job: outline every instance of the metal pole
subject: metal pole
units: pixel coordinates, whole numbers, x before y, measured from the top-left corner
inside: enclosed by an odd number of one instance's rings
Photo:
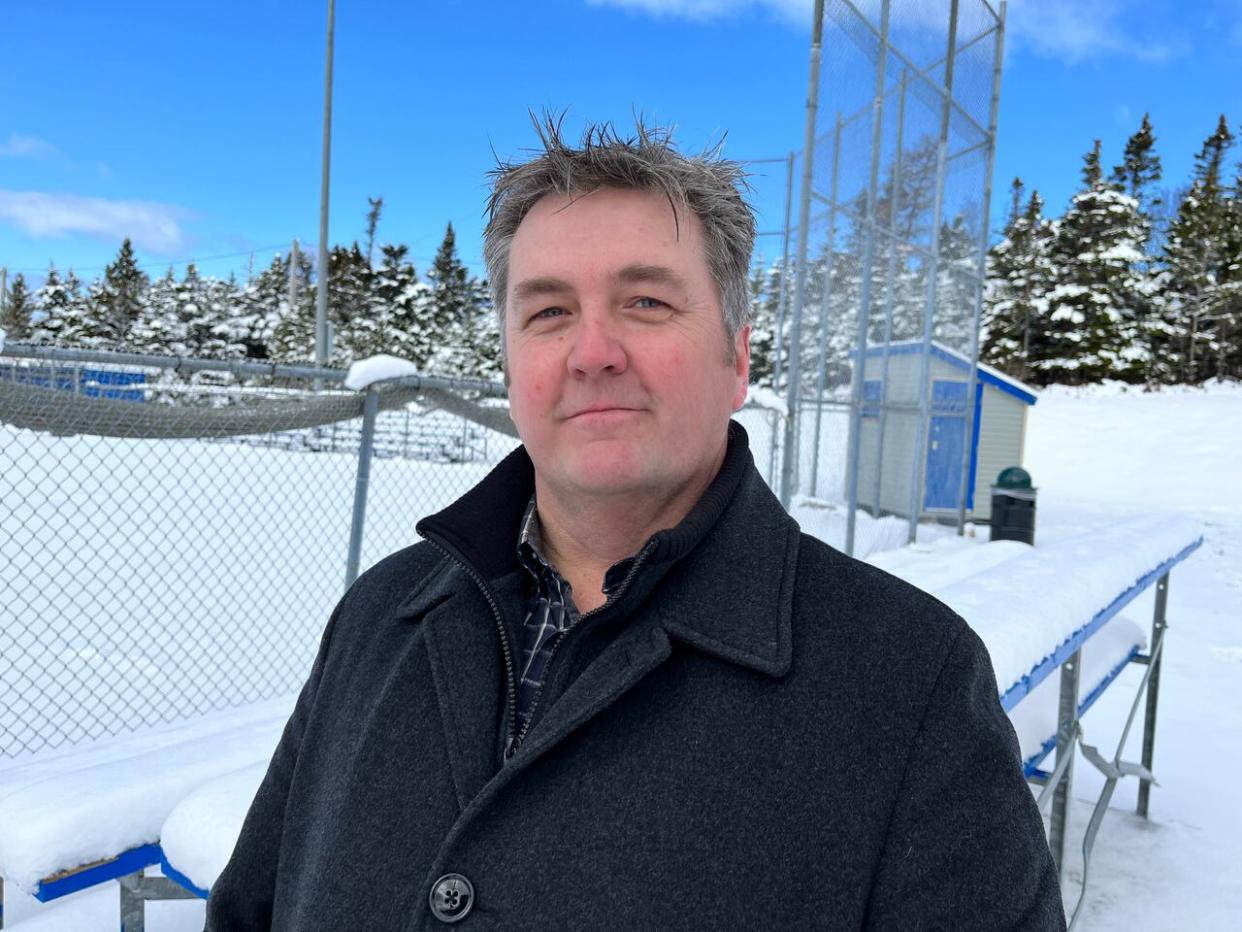
[[[798,415],[800,364],[801,315],[804,302],[810,227],[810,206],[813,178],[813,163],[821,52],[824,0],[815,1],[809,71],[807,109],[799,215],[798,259],[795,288],[788,374],[787,409],[780,492],[781,505],[788,509],[792,495],[794,482],[794,470],[798,455],[796,444],[796,427]]]
[[[1007,4],[1006,0],[1001,0],[995,42],[992,94],[990,104],[983,200],[981,218],[980,245],[977,261],[977,287],[972,315],[972,325],[970,329],[970,366],[967,397],[967,411],[959,494],[957,536],[964,536],[968,500],[970,493],[970,465],[974,458],[975,404],[979,347],[979,333],[989,234],[990,205],[993,189],[993,174],[1003,56],[1004,25]]]
[[[896,147],[892,177],[892,191],[889,207],[889,235],[888,240],[889,256],[885,287],[884,320],[884,351],[881,362],[880,396],[878,409],[874,495],[872,506],[877,517],[881,508],[884,443],[887,424],[887,394],[892,332],[892,316],[893,294],[898,254],[899,240],[896,227],[903,171],[904,121],[908,71],[903,69],[899,85]]]
[[[1072,780],[1075,748],[1081,653],[1079,649],[1061,666],[1056,757],[1056,766],[1059,770],[1065,762],[1064,774],[1054,792],[1049,834],[1049,846],[1057,867],[1059,880],[1063,876],[1065,845],[1065,833]]]
[[[845,554],[853,556],[855,539],[859,476],[861,415],[863,401],[871,294],[871,269],[874,257],[877,188],[883,139],[883,110],[891,5],[891,0],[882,0],[879,46],[877,52],[875,89],[873,99],[871,158],[866,213],[866,233],[860,273],[862,277],[858,318],[858,335],[852,383],[847,475],[847,523],[845,541]]]
[[[328,250],[329,188],[334,32],[334,12],[335,0],[328,0],[322,154],[321,188],[315,340],[315,361],[317,365],[325,365],[328,358],[327,304],[329,267]]]
[[[359,573],[361,549],[376,422],[379,405],[379,392],[373,387],[368,389],[364,403],[363,424],[359,447],[357,473],[345,579],[346,591],[353,584]]]
[[[820,449],[822,417],[826,371],[828,336],[828,311],[831,298],[835,253],[835,230],[842,123],[841,115],[838,111],[834,128],[833,159],[830,187],[830,201],[827,240],[827,260],[819,319],[820,335],[820,349],[818,363],[815,421],[812,449],[810,495],[816,497]]]
[[[777,325],[775,338],[776,352],[773,373],[773,391],[780,391],[781,374],[783,359],[785,318],[788,301],[788,270],[795,153],[791,150],[787,158],[787,184],[784,219],[780,281],[780,290],[778,298]],[[775,433],[772,445],[775,449]]]
[[[959,0],[951,0],[944,87],[942,93],[942,113],[937,158],[937,172],[935,188],[925,305],[925,315],[919,381],[919,423],[917,427],[909,502],[908,542],[916,540],[917,525],[923,502],[928,440],[930,429],[930,354],[933,333],[938,266],[939,236],[942,217],[953,82],[956,53],[956,34]],[[967,398],[968,409],[974,400]]]
[[[1150,652],[1152,659],[1148,678],[1141,762],[1149,773],[1152,767],[1154,750],[1154,740],[1158,703],[1159,684],[1163,650],[1157,650],[1163,641],[1167,627],[1166,614],[1170,574],[1166,573],[1157,580]],[[1144,818],[1148,817],[1151,782],[1141,778],[1138,794],[1137,813]]]
[[[0,319],[2,319],[7,309],[7,267],[0,267]]]

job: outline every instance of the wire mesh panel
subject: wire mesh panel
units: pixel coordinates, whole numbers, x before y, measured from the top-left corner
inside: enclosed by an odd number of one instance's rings
[[[81,363],[42,349],[39,359],[0,358],[0,757],[20,755],[268,698],[298,689],[308,672],[320,633],[343,590],[361,440],[362,394],[335,389],[315,391],[309,379],[198,371],[188,360],[147,360],[147,364]],[[407,385],[382,390],[362,566],[414,541],[417,518],[452,501],[515,445],[512,438],[462,418]]]
[[[985,248],[1002,20],[984,0],[825,0],[812,165],[805,247],[805,283],[789,339],[799,364],[793,491],[841,497],[872,512],[906,515],[912,524],[923,514],[957,514],[969,451],[954,444],[969,442],[972,405],[949,400],[943,387],[938,408],[932,374],[933,356],[957,363],[966,395],[973,391],[983,252]],[[848,444],[824,442],[825,433],[844,429],[839,418],[829,427],[824,416],[849,405]],[[927,498],[928,468],[936,470],[937,496]]]

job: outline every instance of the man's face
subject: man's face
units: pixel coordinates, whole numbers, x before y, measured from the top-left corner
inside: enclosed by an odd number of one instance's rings
[[[638,493],[667,501],[697,482],[707,483],[719,466],[726,443],[728,418],[745,401],[749,366],[749,327],[737,333],[730,362],[718,291],[703,255],[701,221],[682,210],[679,229],[670,202],[658,193],[606,188],[578,198],[552,194],[539,201],[524,218],[511,242],[505,328],[511,416],[534,464],[540,488],[571,495],[622,496]]]

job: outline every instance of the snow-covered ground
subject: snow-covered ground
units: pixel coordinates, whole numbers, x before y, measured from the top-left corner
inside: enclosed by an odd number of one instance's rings
[[[1152,790],[1149,820],[1134,815],[1138,783],[1131,778],[1120,782],[1094,849],[1081,929],[1108,932],[1238,929],[1242,926],[1242,759],[1242,409],[1242,385],[1217,384],[1204,389],[1172,389],[1152,394],[1110,386],[1084,390],[1053,388],[1042,393],[1031,413],[1025,463],[1039,488],[1037,545],[1146,512],[1174,512],[1196,518],[1204,528],[1204,546],[1172,573],[1153,772],[1161,784]],[[1085,739],[1111,758],[1142,669],[1132,665],[1084,718]],[[1076,765],[1070,840],[1077,843],[1105,781],[1080,757]],[[1066,903],[1071,909],[1079,893],[1082,854],[1074,849],[1067,858]],[[1149,622],[1154,596],[1150,592],[1128,607],[1126,615]],[[1141,726],[1136,726],[1127,745],[1127,759],[1138,760]]]
[[[1173,573],[1154,769],[1161,785],[1153,791],[1150,820],[1134,817],[1135,780],[1121,783],[1096,845],[1081,928],[1089,930],[1233,929],[1242,915],[1242,795],[1234,783],[1242,765],[1242,501],[1242,475],[1235,465],[1242,448],[1242,386],[1217,385],[1205,390],[1175,390],[1152,394],[1105,387],[1082,391],[1055,388],[1044,392],[1031,412],[1025,463],[1039,488],[1037,543],[1043,548],[1086,532],[1157,512],[1190,517],[1204,526],[1205,545]],[[39,910],[10,886],[6,893],[9,921],[30,917],[19,929],[52,931],[115,927],[116,889],[111,885]],[[1142,669],[1133,666],[1104,696],[1084,719],[1085,739],[1110,757]],[[989,561],[983,539],[945,540],[942,531],[920,533],[925,552],[945,553],[939,585],[953,584],[949,555],[974,548],[979,553],[953,559],[976,567]],[[1076,768],[1070,842],[1076,844],[1104,781],[1080,758]],[[154,932],[202,928],[202,902],[160,903],[150,908],[148,926]],[[795,512],[810,532],[832,534],[840,516],[819,505],[803,501]],[[1081,878],[1081,856],[1071,851],[1065,885],[1067,907],[1074,907]],[[1146,626],[1151,614],[1150,592],[1127,608],[1126,615]],[[767,448],[762,421],[747,419],[758,462]],[[895,568],[922,558],[883,554],[872,559]],[[888,538],[883,526],[865,529],[877,545]],[[1126,757],[1138,758],[1138,727]]]

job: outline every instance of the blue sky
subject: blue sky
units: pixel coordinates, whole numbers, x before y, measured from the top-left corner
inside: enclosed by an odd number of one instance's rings
[[[250,252],[259,268],[296,236],[311,250],[317,238],[326,1],[240,0],[84,3],[51,0],[7,6],[5,52],[0,62],[0,264],[37,280],[50,259],[92,278],[129,234],[152,273],[193,258],[210,274],[245,273]],[[487,172],[496,154],[512,158],[534,142],[527,109],[568,108],[570,128],[589,118],[628,122],[635,111],[676,127],[682,147],[695,150],[727,131],[726,154],[736,158],[776,157],[802,145],[811,0],[530,0],[526,2],[337,0],[330,240],[362,239],[368,195],[386,199],[379,240],[407,242],[421,274],[451,219],[465,260],[478,269]],[[1242,1],[1012,0],[995,170],[994,222],[1000,221],[1009,179],[1020,174],[1059,213],[1077,182],[1080,158],[1098,135],[1110,165],[1146,110],[1151,112],[1169,186],[1182,185],[1202,141],[1224,111],[1236,133],[1242,124]],[[779,226],[784,168],[769,165],[755,181],[762,230]]]

